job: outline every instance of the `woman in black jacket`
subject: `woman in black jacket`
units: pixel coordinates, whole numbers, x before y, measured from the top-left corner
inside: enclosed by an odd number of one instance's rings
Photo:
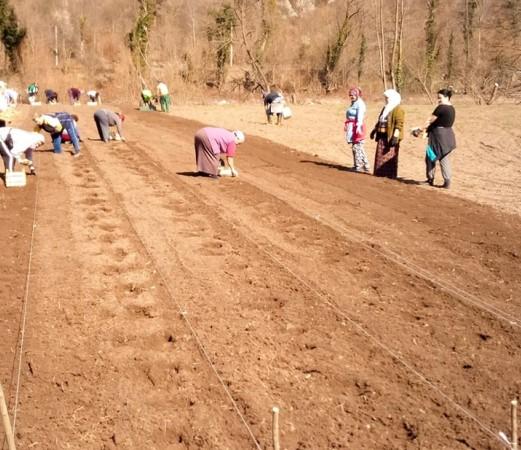
[[[456,148],[456,142],[454,132],[452,128],[455,120],[455,109],[450,101],[452,94],[451,89],[442,89],[438,91],[438,104],[425,126],[426,131],[428,134],[428,143],[425,161],[426,167],[427,182],[433,187],[436,167],[436,162],[439,161],[444,182],[442,187],[447,189],[450,188],[452,175],[449,156],[450,152]]]

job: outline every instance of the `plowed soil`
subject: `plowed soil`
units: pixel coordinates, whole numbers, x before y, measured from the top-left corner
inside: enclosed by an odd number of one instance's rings
[[[272,449],[272,406],[279,406],[281,449],[503,449],[498,432],[510,433],[510,401],[521,393],[521,269],[521,225],[518,216],[495,207],[415,183],[387,180],[350,172],[347,167],[250,134],[238,151],[239,178],[206,179],[194,176],[193,134],[203,124],[164,114],[126,110],[125,143],[102,144],[97,138],[89,107],[77,107],[83,140],[81,158],[52,154],[49,143],[36,153],[38,174],[22,189],[0,187],[2,254],[0,262],[0,381],[6,393],[19,449]],[[30,129],[30,110],[26,106],[13,124]]]

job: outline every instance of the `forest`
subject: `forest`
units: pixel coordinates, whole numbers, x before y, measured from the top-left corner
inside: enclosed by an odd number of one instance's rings
[[[469,95],[479,104],[491,103],[499,96],[516,100],[521,96],[521,0],[181,0],[114,0],[93,5],[86,0],[48,0],[43,8],[40,0],[0,0],[1,39],[4,47],[2,76],[24,86],[35,79],[42,83],[90,85],[118,95],[122,100],[138,91],[143,84],[152,86],[161,78],[183,95],[212,91],[245,96],[276,85],[288,93],[311,95],[333,94],[351,85],[360,85],[364,91],[376,93],[391,86],[407,94],[420,94],[430,98],[439,87],[453,86],[456,91]]]

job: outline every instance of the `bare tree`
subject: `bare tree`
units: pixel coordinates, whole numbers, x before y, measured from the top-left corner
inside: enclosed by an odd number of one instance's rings
[[[402,90],[404,80],[403,77],[403,33],[404,17],[405,13],[404,8],[404,0],[395,0],[394,35],[389,69],[391,76],[391,82],[394,89],[398,91]]]
[[[140,76],[149,64],[147,58],[149,42],[149,34],[152,26],[157,15],[161,0],[138,0],[139,8],[138,14],[136,18],[134,26],[132,30],[128,35],[128,45],[132,53],[135,66]]]
[[[346,0],[345,5],[345,11],[342,22],[338,28],[335,36],[333,42],[329,42],[327,46],[325,61],[323,67],[319,73],[319,80],[326,93],[330,93],[334,87],[333,74],[338,64],[348,37],[351,32],[351,21],[360,11],[358,4],[354,12],[350,8],[350,1]]]
[[[478,6],[478,0],[465,0],[465,4],[463,29],[464,49],[463,49],[465,60],[464,83],[464,93],[468,93],[472,75],[472,66],[471,62],[472,56],[472,46],[474,35],[474,31],[476,10]]]
[[[388,89],[387,88],[386,64],[385,61],[385,38],[383,18],[383,9],[382,0],[375,0],[375,24],[377,41],[378,45],[379,55],[379,63],[381,78],[384,90]]]
[[[426,0],[428,16],[425,25],[425,78],[424,82],[428,90],[430,91],[432,87],[432,78],[434,69],[439,53],[437,42],[438,38],[438,33],[436,21],[436,15],[438,3],[438,0]]]
[[[263,29],[262,38],[253,43],[251,41],[248,37],[250,34],[247,29],[246,20],[246,15],[245,0],[236,0],[234,9],[234,13],[236,18],[243,46],[250,64],[255,74],[255,78],[258,79],[261,84],[263,90],[269,90],[270,85],[264,69],[262,60],[263,52],[266,46],[267,41],[269,37],[269,32],[265,29]],[[263,17],[263,24],[267,23]]]

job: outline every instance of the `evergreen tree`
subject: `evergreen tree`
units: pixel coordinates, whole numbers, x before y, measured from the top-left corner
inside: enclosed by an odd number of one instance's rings
[[[225,79],[226,71],[226,66],[229,62],[232,44],[233,32],[236,25],[235,15],[232,6],[225,4],[219,10],[210,12],[214,19],[215,24],[207,29],[208,40],[215,43],[217,48],[215,52],[217,71],[217,83],[218,87],[221,87]]]
[[[4,47],[9,63],[9,69],[14,72],[20,71],[21,61],[21,46],[26,35],[26,30],[24,27],[20,27],[13,7],[9,5],[8,0],[0,0],[0,39]]]

